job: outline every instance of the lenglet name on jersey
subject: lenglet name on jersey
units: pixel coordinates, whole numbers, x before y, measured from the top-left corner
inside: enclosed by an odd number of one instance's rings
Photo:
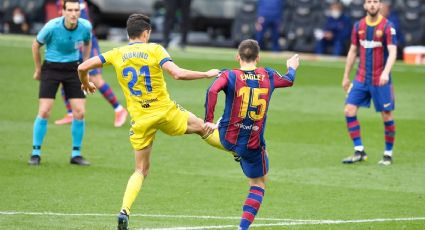
[[[129,53],[124,53],[122,57],[122,61],[124,62],[128,59],[133,58],[137,58],[148,59],[149,55],[147,53],[143,52],[127,52]]]
[[[245,81],[246,80],[252,80],[263,81],[264,77],[264,75],[260,74],[253,74],[249,73],[245,73],[240,75],[241,80]]]

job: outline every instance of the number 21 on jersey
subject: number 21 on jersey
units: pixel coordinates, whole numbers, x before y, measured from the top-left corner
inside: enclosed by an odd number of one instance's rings
[[[140,75],[140,77],[144,76],[144,86],[146,87],[146,91],[151,94],[152,90],[151,79],[150,73],[149,66],[145,65],[140,68],[139,71],[135,70],[137,69],[131,66],[124,68],[122,74],[124,78],[130,77],[128,76],[131,75],[131,79],[128,83],[128,87],[130,91],[133,96],[141,96],[143,91],[139,90],[135,90],[134,88],[137,83],[138,83],[139,77]]]

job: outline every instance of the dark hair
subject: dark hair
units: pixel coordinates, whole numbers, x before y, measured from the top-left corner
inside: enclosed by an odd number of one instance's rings
[[[64,0],[63,3],[62,8],[63,6],[63,10],[66,10],[66,3],[68,2],[75,3],[79,3],[79,0]]]
[[[259,45],[257,41],[252,39],[246,39],[239,44],[238,51],[240,57],[242,61],[249,62],[255,61],[259,55],[260,49]]]
[[[127,32],[130,39],[136,38],[140,36],[143,32],[147,30],[151,30],[151,26],[149,17],[145,15],[141,14],[131,14],[128,19],[127,22]]]

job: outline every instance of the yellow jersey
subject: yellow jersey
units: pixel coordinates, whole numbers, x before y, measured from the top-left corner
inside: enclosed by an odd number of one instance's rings
[[[136,42],[117,48],[111,50],[100,55],[99,56],[103,64],[112,64],[115,69],[117,78],[126,99],[127,107],[130,114],[133,120],[143,117],[157,114],[165,110],[171,106],[175,106],[169,95],[161,66],[167,61],[171,61],[171,57],[161,45],[154,43],[142,43]]]

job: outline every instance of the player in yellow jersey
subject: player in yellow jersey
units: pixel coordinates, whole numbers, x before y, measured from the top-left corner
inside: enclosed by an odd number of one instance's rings
[[[130,44],[109,51],[98,56],[93,57],[79,65],[78,69],[83,91],[94,94],[96,88],[93,83],[89,82],[88,71],[100,67],[104,64],[110,64],[114,66],[119,83],[124,93],[131,118],[130,141],[135,151],[136,169],[130,178],[124,195],[122,208],[118,218],[118,229],[128,229],[128,217],[132,205],[142,185],[144,179],[148,174],[150,163],[150,155],[155,134],[159,130],[169,135],[178,135],[194,133],[204,137],[209,135],[202,119],[187,111],[170,99],[163,74],[163,70],[167,71],[175,80],[191,80],[218,76],[219,70],[213,69],[206,72],[191,71],[181,68],[174,63],[169,55],[161,45],[148,42],[151,30],[150,20],[147,16],[140,14],[132,14],[127,21],[127,30]]]

